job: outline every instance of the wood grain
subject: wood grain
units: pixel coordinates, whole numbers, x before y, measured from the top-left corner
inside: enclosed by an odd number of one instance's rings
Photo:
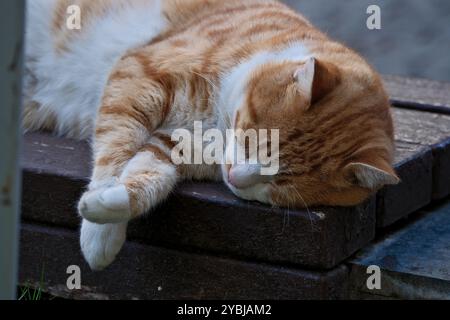
[[[380,191],[377,198],[377,227],[385,227],[424,207],[434,200],[439,200],[450,194],[450,116],[442,114],[399,108],[392,108],[396,130],[395,136],[396,144],[396,169],[402,181],[399,185],[387,187]]]
[[[450,114],[450,83],[414,78],[407,78],[395,76],[383,76],[385,86],[391,98],[392,103],[397,106],[407,108],[446,114]]]
[[[187,253],[145,245],[133,242],[127,242],[116,262],[103,272],[91,272],[80,253],[77,233],[73,230],[24,224],[21,233],[21,257],[20,280],[22,284],[36,285],[56,296],[73,299],[182,299],[190,300],[211,299],[337,299],[346,297],[348,272],[346,266],[340,266],[332,270],[323,272],[298,270],[300,269],[259,264],[220,257]],[[66,284],[69,275],[65,271],[69,265],[78,265],[81,269],[82,290],[68,290]]]

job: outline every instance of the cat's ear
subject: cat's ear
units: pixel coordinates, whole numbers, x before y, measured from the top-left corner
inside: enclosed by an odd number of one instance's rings
[[[340,73],[337,67],[330,63],[320,61],[313,57],[310,57],[298,67],[294,74],[294,78],[297,84],[298,91],[310,102],[311,106],[326,96],[338,86],[340,82]]]
[[[398,184],[400,180],[390,165],[384,160],[379,160],[377,161],[371,161],[371,164],[359,162],[353,162],[349,164],[345,167],[345,174],[348,179],[353,183],[361,187],[373,190],[377,190],[386,185],[393,185]]]

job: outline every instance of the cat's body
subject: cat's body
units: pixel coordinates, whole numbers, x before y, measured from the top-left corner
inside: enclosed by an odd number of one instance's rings
[[[311,205],[352,205],[360,202],[381,186],[398,180],[390,166],[393,148],[389,104],[378,76],[356,53],[329,39],[303,18],[283,5],[271,0],[76,0],[30,0],[28,9],[26,105],[23,123],[28,130],[49,129],[59,134],[82,139],[93,138],[94,170],[88,192],[80,200],[79,211],[84,218],[81,239],[83,253],[93,269],[103,268],[113,260],[123,243],[128,220],[146,212],[165,199],[178,181],[187,178],[224,180],[233,192],[243,198],[278,205],[304,206]],[[175,165],[170,156],[174,144],[171,140],[172,131],[181,128],[193,131],[194,121],[203,121],[203,128],[280,129],[280,173],[264,180],[256,177],[254,167],[238,165]],[[77,3],[81,8],[82,30],[70,30],[65,27],[67,6]]]

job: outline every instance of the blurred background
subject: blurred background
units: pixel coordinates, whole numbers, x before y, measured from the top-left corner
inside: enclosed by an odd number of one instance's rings
[[[284,0],[285,3],[301,12],[315,25],[332,37],[344,43],[362,54],[383,74],[397,75],[426,78],[437,80],[450,81],[450,0]],[[365,24],[369,15],[365,12],[370,5],[378,5],[381,9],[381,30],[369,30]]]

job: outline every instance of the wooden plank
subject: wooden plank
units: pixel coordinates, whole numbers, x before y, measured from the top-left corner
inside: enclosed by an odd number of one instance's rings
[[[305,267],[327,269],[334,267],[370,242],[374,238],[375,226],[375,215],[374,200],[355,208],[328,208],[305,210],[287,210],[273,208],[240,200],[230,193],[222,184],[210,183],[182,184],[172,197],[163,206],[146,217],[130,224],[129,238],[149,243],[186,250],[208,252],[255,260],[298,265]],[[79,219],[75,210],[76,203],[87,182],[86,178],[89,173],[89,149],[85,144],[57,138],[42,134],[32,134],[25,137],[25,147],[23,159],[24,174],[23,191],[23,216],[24,220],[78,229]]]
[[[450,194],[450,115],[447,115],[394,108],[393,111],[397,129],[396,136],[396,140],[403,143],[425,146],[431,148],[433,153],[433,180],[432,195],[434,200],[442,199]]]
[[[421,79],[406,78],[395,76],[383,76],[384,83],[394,105],[407,108],[446,114],[450,114],[450,83]]]
[[[377,227],[385,227],[390,225],[405,217],[430,203],[432,191],[431,187],[432,183],[432,152],[430,148],[418,145],[400,142],[396,142],[395,170],[402,181],[399,185],[388,186],[379,191],[377,195],[376,207],[377,215]]]
[[[450,200],[446,202],[419,212],[412,221],[392,231],[376,243],[360,252],[349,264],[351,271],[351,295],[357,298],[363,295],[376,295],[390,298],[411,299],[450,299],[450,237]],[[368,275],[366,271],[369,265],[375,265],[381,268],[381,290],[369,290],[366,285]]]
[[[83,260],[79,252],[78,235],[73,231],[64,229],[44,227],[26,224],[22,226],[20,268],[20,279],[22,283],[38,285],[46,291],[56,296],[75,299],[338,299],[347,297],[347,287],[348,271],[345,266],[340,266],[330,271],[320,272],[301,270],[195,254],[191,254],[129,242],[125,246],[114,265],[101,272],[91,272]],[[81,270],[81,290],[70,291],[66,285],[69,276],[66,272],[67,268],[73,265],[79,266]]]
[[[396,129],[396,144],[397,148],[396,161],[396,168],[402,180],[401,184],[383,189],[378,195],[377,212],[377,226],[382,227],[387,226],[423,207],[433,200],[441,199],[450,194],[450,116],[434,113],[396,108],[392,108]]]

